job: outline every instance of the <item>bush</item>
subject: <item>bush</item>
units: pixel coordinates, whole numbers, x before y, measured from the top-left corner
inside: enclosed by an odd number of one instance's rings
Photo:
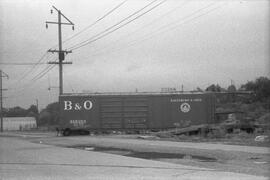
[[[207,137],[215,139],[215,138],[219,139],[217,138],[224,138],[226,134],[226,130],[222,128],[218,128],[216,129],[212,129],[207,135]]]

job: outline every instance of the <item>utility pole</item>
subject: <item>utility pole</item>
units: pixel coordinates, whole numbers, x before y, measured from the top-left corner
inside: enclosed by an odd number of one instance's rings
[[[38,105],[39,107],[38,100],[38,99],[36,99],[36,101],[37,113],[39,113],[39,108]]]
[[[181,91],[183,94],[184,90],[184,85],[182,83],[181,87]]]
[[[0,114],[1,122],[1,132],[3,132],[3,91],[8,89],[3,89],[2,80],[3,77],[6,77],[8,80],[8,75],[1,70],[0,71],[0,95],[1,101],[0,105],[1,115]]]
[[[57,50],[53,50],[49,49],[48,52],[55,53],[53,52],[58,52],[59,58],[59,62],[49,62],[49,64],[59,64],[59,95],[62,95],[63,93],[63,64],[73,64],[70,62],[63,62],[65,58],[65,55],[69,53],[72,53],[72,51],[68,51],[64,50],[63,52],[62,47],[62,31],[61,26],[64,25],[72,25],[72,29],[74,30],[74,23],[71,22],[66,16],[61,13],[61,11],[56,8],[57,7],[52,6],[58,13],[58,22],[54,22],[46,21],[46,28],[48,28],[48,24],[58,24],[58,33],[59,49]],[[66,23],[62,22],[61,19],[63,16],[68,22]],[[53,12],[53,10],[51,10],[51,15]]]

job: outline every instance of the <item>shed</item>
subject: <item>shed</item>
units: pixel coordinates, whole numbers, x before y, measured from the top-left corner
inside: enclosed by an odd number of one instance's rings
[[[17,130],[29,130],[37,127],[36,119],[33,117],[4,117],[3,120],[3,129],[4,131]]]

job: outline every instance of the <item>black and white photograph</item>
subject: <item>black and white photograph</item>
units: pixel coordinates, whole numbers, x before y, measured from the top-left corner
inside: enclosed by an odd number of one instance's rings
[[[270,174],[270,0],[0,0],[0,180],[217,180],[269,180]]]

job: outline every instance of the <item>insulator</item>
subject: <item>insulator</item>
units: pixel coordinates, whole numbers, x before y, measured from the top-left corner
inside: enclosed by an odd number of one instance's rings
[[[46,24],[46,29],[48,29],[48,24]]]
[[[53,10],[51,8],[51,14],[53,14]]]
[[[75,28],[74,27],[73,25],[72,28],[73,32]]]

